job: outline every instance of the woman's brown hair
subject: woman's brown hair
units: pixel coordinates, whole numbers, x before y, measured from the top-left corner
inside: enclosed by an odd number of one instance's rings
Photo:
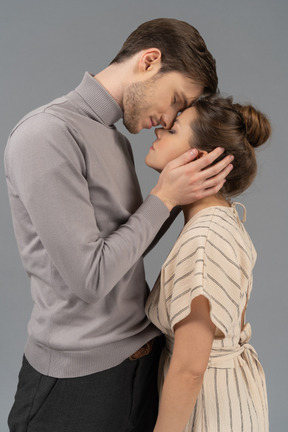
[[[198,99],[193,105],[196,110],[196,116],[191,123],[192,133],[191,141],[190,145],[195,147],[200,150],[211,151],[218,146],[223,147],[225,151],[221,158],[229,154],[234,156],[233,165],[233,169],[227,177],[221,191],[226,197],[238,195],[249,187],[256,175],[257,169],[256,157],[254,149],[265,143],[271,135],[271,126],[267,117],[251,105],[246,105],[234,104],[232,97],[225,98],[218,95],[207,95]]]
[[[162,65],[160,73],[175,71],[180,72],[204,86],[204,93],[216,93],[218,85],[218,79],[216,71],[216,63],[210,52],[209,52],[203,39],[197,30],[192,26],[186,22],[168,18],[159,18],[143,23],[127,38],[117,56],[112,60],[111,64],[123,62],[140,51],[149,48],[158,48],[162,53],[161,61]]]

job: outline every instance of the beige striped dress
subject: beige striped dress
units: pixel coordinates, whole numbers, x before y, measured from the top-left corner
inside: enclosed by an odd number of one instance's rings
[[[193,299],[201,294],[209,300],[211,319],[217,328],[207,369],[205,373],[202,388],[198,396],[193,412],[185,428],[185,432],[268,432],[268,413],[266,387],[264,373],[255,350],[249,343],[251,335],[251,328],[249,322],[241,328],[241,317],[245,315],[246,305],[251,293],[253,276],[252,272],[256,258],[256,252],[249,236],[242,223],[236,210],[236,202],[230,207],[215,206],[207,208],[197,213],[185,226],[161,269],[159,277],[147,301],[146,312],[149,318],[166,336],[166,344],[160,361],[159,376],[160,395],[164,379],[168,370],[173,349],[174,336],[173,327],[190,313],[190,306]]]

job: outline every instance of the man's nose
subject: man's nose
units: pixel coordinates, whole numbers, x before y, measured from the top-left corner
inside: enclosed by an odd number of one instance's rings
[[[160,121],[161,126],[165,129],[171,129],[171,126],[172,128],[174,122],[174,118],[171,116],[166,115],[162,115]]]

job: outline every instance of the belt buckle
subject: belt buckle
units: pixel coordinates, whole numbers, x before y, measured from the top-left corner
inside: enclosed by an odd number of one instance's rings
[[[152,350],[152,348],[154,340],[154,338],[146,343],[133,354],[130,357],[129,355],[129,360],[134,361],[139,359],[143,357],[149,355]]]

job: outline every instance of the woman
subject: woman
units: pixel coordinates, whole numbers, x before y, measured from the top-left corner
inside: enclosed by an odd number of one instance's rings
[[[268,119],[253,107],[233,104],[232,98],[223,98],[217,95],[211,95],[198,99],[192,106],[178,116],[171,130],[156,129],[156,138],[146,158],[146,164],[159,171],[170,161],[191,147],[197,147],[200,157],[218,146],[225,147],[225,153],[234,155],[233,168],[220,192],[216,195],[202,199],[183,207],[185,226],[165,262],[158,279],[147,301],[146,312],[149,318],[166,335],[166,345],[162,354],[159,372],[160,404],[158,417],[154,432],[208,431],[259,432],[268,432],[268,413],[265,376],[255,351],[248,343],[251,336],[250,324],[245,324],[245,314],[252,287],[252,272],[256,258],[256,252],[249,236],[245,229],[236,209],[237,203],[230,202],[230,197],[235,196],[246,190],[255,177],[257,169],[254,148],[260,146],[269,138],[271,131]]]

